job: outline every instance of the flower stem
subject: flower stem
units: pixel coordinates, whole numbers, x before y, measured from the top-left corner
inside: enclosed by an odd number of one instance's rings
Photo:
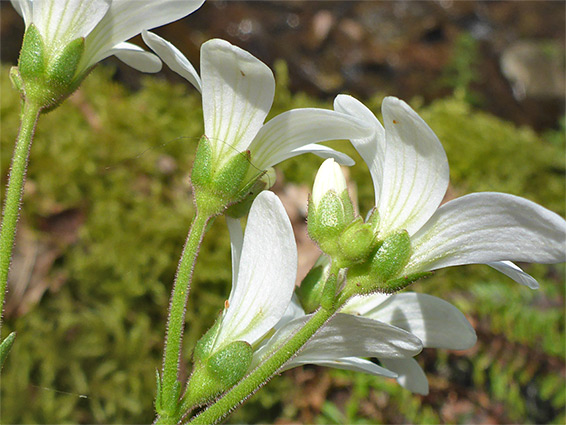
[[[318,309],[299,331],[296,333],[285,343],[270,357],[213,404],[197,416],[187,423],[191,424],[213,424],[218,422],[247,398],[251,394],[264,384],[281,369],[283,365],[295,355],[308,341],[341,307],[347,299],[340,298],[333,308],[327,309],[322,307]],[[338,268],[333,265],[330,272],[329,279],[332,275],[337,276],[338,272]]]
[[[162,376],[161,394],[156,395],[161,398],[161,406],[165,407],[164,413],[172,414],[176,407],[179,399],[181,385],[178,381],[178,373],[181,354],[181,348],[184,326],[186,306],[190,289],[190,284],[199,249],[211,215],[199,213],[197,208],[197,213],[192,224],[180,261],[178,267],[171,297],[165,340]]]
[[[40,113],[41,108],[32,102],[24,101],[21,116],[21,123],[19,133],[16,141],[9,178],[6,195],[0,230],[0,311],[3,310],[5,296],[9,269],[10,267],[16,231],[24,185],[29,154],[35,129]]]

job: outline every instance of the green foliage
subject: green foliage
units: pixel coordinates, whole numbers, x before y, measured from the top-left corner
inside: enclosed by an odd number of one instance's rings
[[[80,91],[55,111],[41,117],[31,154],[21,225],[33,228],[35,239],[56,247],[56,260],[44,278],[50,288],[27,314],[5,318],[4,335],[15,329],[19,334],[3,369],[1,414],[4,423],[147,423],[152,420],[156,369],[160,368],[163,333],[169,294],[179,256],[194,212],[188,179],[196,146],[203,131],[200,97],[189,85],[172,85],[148,76],[139,92],[130,93],[111,80],[111,72],[100,66],[85,81]],[[425,368],[432,386],[429,397],[411,395],[391,380],[341,371],[306,368],[304,374],[316,371],[316,392],[296,370],[274,379],[227,420],[232,423],[300,421],[318,423],[477,423],[479,412],[491,414],[482,399],[497,403],[506,413],[498,419],[509,422],[563,422],[566,393],[564,389],[564,268],[539,266],[527,268],[541,283],[541,290],[532,292],[484,266],[472,266],[440,271],[427,280],[414,283],[412,289],[437,295],[456,303],[472,321],[478,332],[478,345],[466,354],[427,349],[418,359]],[[451,165],[451,195],[457,196],[474,191],[502,191],[524,196],[564,215],[564,137],[558,131],[541,136],[475,110],[460,98],[447,98],[417,109],[443,142]],[[195,271],[188,311],[183,364],[187,369],[193,344],[213,323],[228,294],[231,275],[228,237],[223,219],[217,219],[206,237]],[[9,86],[8,69],[3,67],[0,90],[2,192],[19,122],[19,94]],[[358,161],[349,171],[358,191],[362,216],[375,203],[369,172],[351,146],[343,141],[331,143]],[[281,181],[311,185],[322,159],[312,155],[286,161],[279,168]],[[287,90],[285,64],[276,65],[278,84],[272,116],[287,109],[311,106],[332,107],[300,94],[292,94]],[[62,214],[71,214],[78,222],[75,230],[67,224],[64,239],[45,223]],[[470,407],[451,417],[447,413],[455,398]],[[318,404],[296,403],[315,394],[327,401]],[[379,113],[380,97],[366,103]]]

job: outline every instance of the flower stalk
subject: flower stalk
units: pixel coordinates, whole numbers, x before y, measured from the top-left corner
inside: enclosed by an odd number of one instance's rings
[[[22,109],[20,130],[16,141],[8,183],[0,231],[0,308],[3,308],[9,271],[11,260],[23,191],[29,155],[36,124],[40,114],[41,108],[35,103],[28,101],[24,101]]]
[[[191,227],[178,267],[171,297],[170,305],[166,330],[162,373],[162,377],[158,379],[158,388],[156,396],[156,408],[158,415],[165,418],[175,414],[181,392],[181,385],[177,378],[179,369],[186,308],[194,267],[203,238],[212,215],[200,213],[198,209]]]

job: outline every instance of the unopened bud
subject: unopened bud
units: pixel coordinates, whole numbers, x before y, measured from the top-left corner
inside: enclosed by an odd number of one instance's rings
[[[348,291],[352,294],[368,294],[374,292],[379,292],[392,293],[404,288],[416,280],[429,274],[423,273],[403,277],[402,273],[411,256],[411,245],[410,238],[407,232],[404,230],[387,237],[381,244],[373,256],[366,262],[353,266],[348,270],[347,279]]]
[[[339,252],[338,239],[343,230],[354,220],[353,206],[348,194],[345,179],[339,165],[332,159],[327,159],[321,166],[315,179],[312,196],[309,201],[307,229],[311,238],[318,244],[322,251],[333,257]]]
[[[361,217],[350,224],[343,232],[340,236],[339,241],[340,251],[342,259],[349,262],[356,263],[366,260],[375,248],[376,240],[371,225],[363,223]]]

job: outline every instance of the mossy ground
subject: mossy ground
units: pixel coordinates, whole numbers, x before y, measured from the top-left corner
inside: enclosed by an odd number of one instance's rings
[[[31,154],[19,234],[29,234],[23,245],[51,254],[47,267],[32,266],[29,280],[11,282],[11,314],[4,320],[3,335],[17,329],[17,340],[2,373],[1,414],[3,423],[149,423],[153,418],[155,370],[159,368],[168,298],[181,249],[194,211],[188,177],[197,142],[203,131],[200,96],[189,86],[172,85],[152,76],[145,79],[142,89],[132,94],[111,80],[111,71],[100,67],[88,77],[77,95],[40,120]],[[544,422],[563,423],[566,394],[564,387],[564,266],[534,266],[527,269],[542,283],[540,291],[532,291],[481,265],[441,271],[411,288],[451,300],[468,315],[478,332],[478,345],[466,353],[426,350],[418,359],[427,371],[432,391],[427,397],[411,395],[392,381],[360,374],[307,367],[278,376],[227,420],[231,422],[398,423],[478,422],[486,418],[517,423]],[[473,109],[462,96],[423,105],[415,98],[412,103],[436,132],[446,148],[451,167],[451,194],[457,196],[474,191],[502,191],[523,196],[564,215],[564,132],[558,131],[541,135]],[[184,364],[195,341],[210,326],[228,293],[231,276],[228,235],[222,218],[217,220],[205,240],[196,269],[187,318]],[[8,69],[3,67],[1,78],[1,143],[2,191],[18,126],[19,98],[8,82]],[[305,156],[287,161],[279,167],[284,181],[311,185],[321,158]],[[330,105],[287,91],[285,65],[278,64],[278,88],[272,115],[294,107]],[[361,211],[367,211],[374,199],[368,169],[359,161],[351,170],[351,179],[357,184]],[[29,302],[32,292],[43,294],[18,312],[13,304]],[[359,159],[352,148],[343,142],[334,145]],[[378,114],[380,97],[366,102]],[[28,285],[21,298],[12,298],[23,286]]]

